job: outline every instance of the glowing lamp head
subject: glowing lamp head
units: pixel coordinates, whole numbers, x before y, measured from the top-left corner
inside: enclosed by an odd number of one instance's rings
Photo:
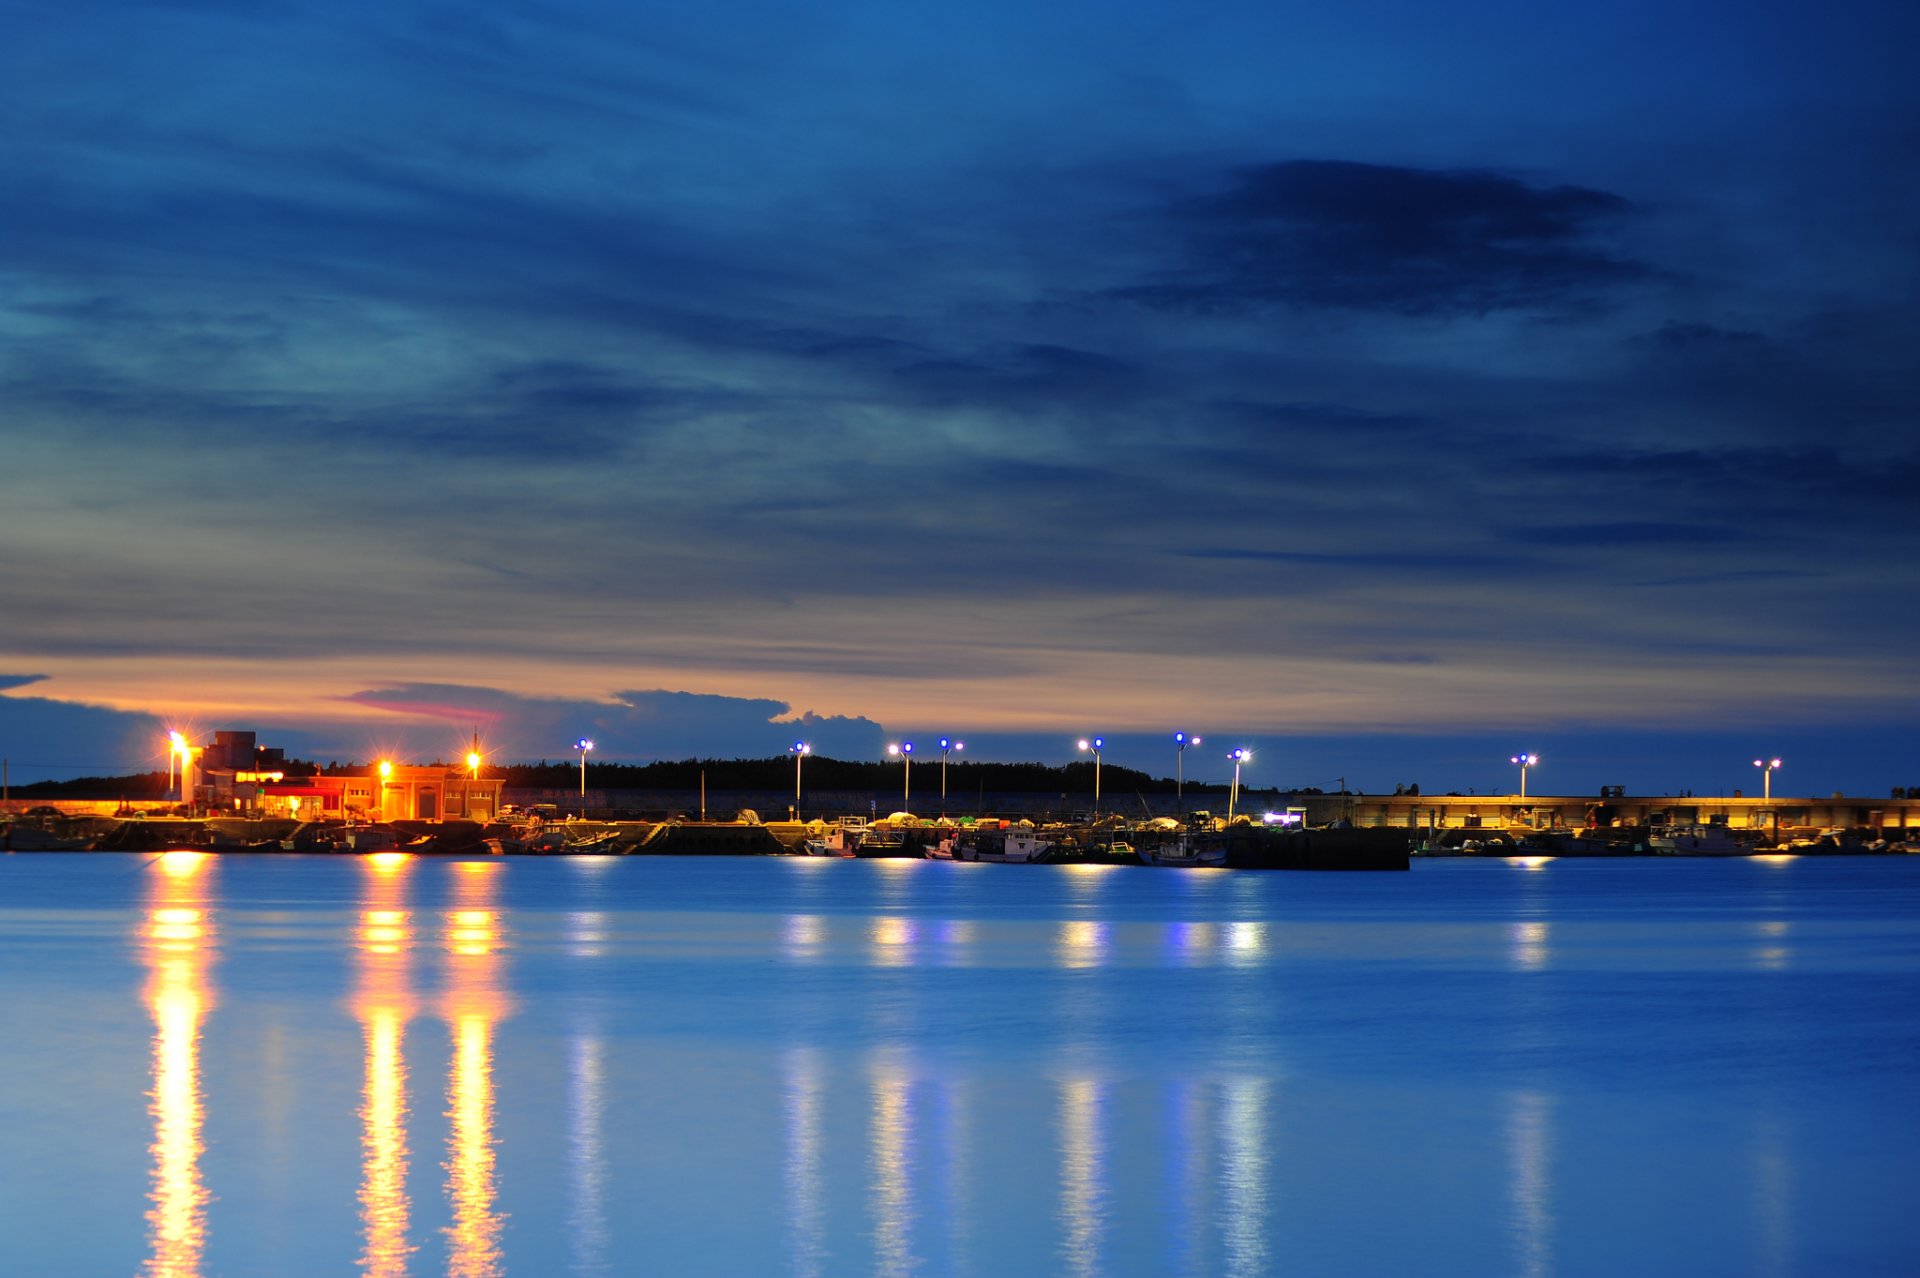
[[[1511,757],[1510,763],[1526,766],[1531,766],[1537,764],[1538,760],[1538,756],[1533,754],[1520,754]]]
[[[944,737],[940,739],[938,744],[943,751],[950,749],[952,744],[949,739]]]
[[[583,752],[587,752],[594,748],[594,742],[589,739],[582,738],[576,742],[574,748]]]
[[[810,754],[811,750],[810,744],[805,742],[796,742],[790,748],[790,752],[800,755]]]
[[[1239,748],[1229,752],[1227,757],[1231,760],[1237,763],[1241,763],[1250,760],[1252,756],[1252,752],[1248,749],[1244,748]]]
[[[912,742],[902,743],[901,750],[902,755],[910,755],[914,747]]]
[[[472,770],[477,771],[481,763],[481,757],[478,753],[470,752],[466,757],[467,766]]]
[[[1782,762],[1778,757],[1770,760],[1764,760],[1758,759],[1754,760],[1754,766],[1771,770],[1779,768]]]
[[[393,772],[393,764],[387,760],[381,760],[378,765],[378,770],[379,774],[383,780],[390,779]]]
[[[959,741],[954,741],[952,747],[953,751],[964,751],[964,743]]]

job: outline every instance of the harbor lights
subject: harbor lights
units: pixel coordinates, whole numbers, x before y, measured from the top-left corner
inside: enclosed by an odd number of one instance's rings
[[[594,746],[594,742],[590,739],[583,738],[576,741],[574,748],[580,752],[580,795],[582,806],[582,816],[584,817],[584,803],[586,795],[586,777],[587,755]]]
[[[380,820],[388,820],[389,804],[394,766],[390,760],[382,759],[377,763],[377,771],[381,781],[381,787],[379,799]]]
[[[1252,759],[1252,751],[1246,748],[1238,748],[1230,752],[1227,756],[1234,764],[1234,773],[1230,796],[1228,823],[1230,826],[1234,818],[1242,764]]]
[[[903,799],[902,811],[910,811],[911,757],[914,745],[910,742],[891,744],[887,747],[889,756],[900,757],[904,762]]]
[[[1095,769],[1094,800],[1094,812],[1096,816],[1099,814],[1101,802],[1101,751],[1105,742],[1099,737],[1079,740],[1077,744],[1079,751],[1090,752],[1094,755]]]
[[[183,735],[177,731],[171,731],[168,736],[169,752],[169,768],[167,792],[175,802],[182,801],[176,788],[175,773],[176,760],[180,762],[179,789],[184,789],[185,777],[184,756],[189,748]]]
[[[1519,797],[1524,801],[1527,796],[1527,776],[1529,768],[1538,764],[1539,758],[1535,753],[1516,754],[1509,759],[1511,763],[1520,766],[1520,782]]]
[[[1183,732],[1175,732],[1174,737],[1177,749],[1177,800],[1183,801],[1183,765],[1184,751],[1189,745],[1198,746],[1203,742],[1199,735],[1190,735]]]
[[[788,750],[795,757],[795,771],[794,802],[792,812],[793,819],[798,820],[798,811],[801,800],[801,779],[802,759],[811,752],[811,745],[803,741],[794,743]]]
[[[466,791],[464,809],[467,819],[474,819],[476,804],[476,793],[479,787],[480,770],[483,762],[478,735],[476,730],[470,750],[465,756],[465,760],[469,774],[469,783]]]
[[[1763,801],[1770,803],[1771,793],[1771,773],[1782,765],[1782,760],[1778,758],[1773,758],[1769,760],[1755,759],[1752,764],[1763,771]]]
[[[964,743],[943,737],[938,741],[941,748],[941,818],[946,818],[947,785],[947,765],[949,752],[964,751]]]

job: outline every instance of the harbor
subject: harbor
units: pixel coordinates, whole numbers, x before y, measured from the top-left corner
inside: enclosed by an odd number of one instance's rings
[[[1750,800],[1738,797],[1609,795],[1598,799],[1559,797],[1282,795],[1278,806],[1225,817],[1201,810],[1184,818],[1060,813],[1028,796],[1001,796],[1005,815],[925,817],[902,811],[870,819],[843,811],[804,819],[764,819],[744,802],[763,795],[716,793],[712,804],[735,813],[723,820],[676,812],[668,795],[620,795],[620,805],[564,812],[553,802],[506,803],[492,820],[374,816],[357,820],[194,813],[166,808],[134,813],[113,799],[51,804],[13,800],[0,815],[0,851],[150,852],[190,849],[240,853],[362,854],[406,851],[446,855],[830,856],[1024,863],[1103,863],[1182,867],[1355,870],[1403,869],[1418,856],[1609,856],[1887,854],[1920,851],[1920,802],[1908,799]]]

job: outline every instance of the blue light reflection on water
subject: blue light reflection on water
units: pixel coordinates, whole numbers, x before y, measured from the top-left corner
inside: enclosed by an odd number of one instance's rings
[[[1328,875],[746,859],[425,860],[14,855],[0,860],[1,1072],[0,1265],[7,1272],[505,1274],[707,1273],[1793,1273],[1920,1270],[1899,1187],[1913,1182],[1920,866],[1900,860],[1431,862],[1406,875]]]

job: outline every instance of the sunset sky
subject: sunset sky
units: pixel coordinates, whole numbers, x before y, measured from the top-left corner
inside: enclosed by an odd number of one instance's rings
[[[585,734],[603,759],[769,756],[802,736],[836,757],[879,757],[887,741],[962,735],[973,757],[1067,761],[1080,734],[1105,733],[1109,760],[1171,775],[1173,729],[1205,734],[1186,775],[1225,776],[1227,746],[1254,747],[1258,784],[1512,788],[1514,751],[1539,750],[1535,792],[1758,788],[1756,754],[1786,757],[1775,792],[1877,794],[1920,777],[1920,8],[1908,3],[1288,4],[326,4],[7,4],[0,107],[0,741],[13,781],[166,766],[163,731],[244,728],[305,758],[450,757],[477,727],[496,760],[560,759]]]

